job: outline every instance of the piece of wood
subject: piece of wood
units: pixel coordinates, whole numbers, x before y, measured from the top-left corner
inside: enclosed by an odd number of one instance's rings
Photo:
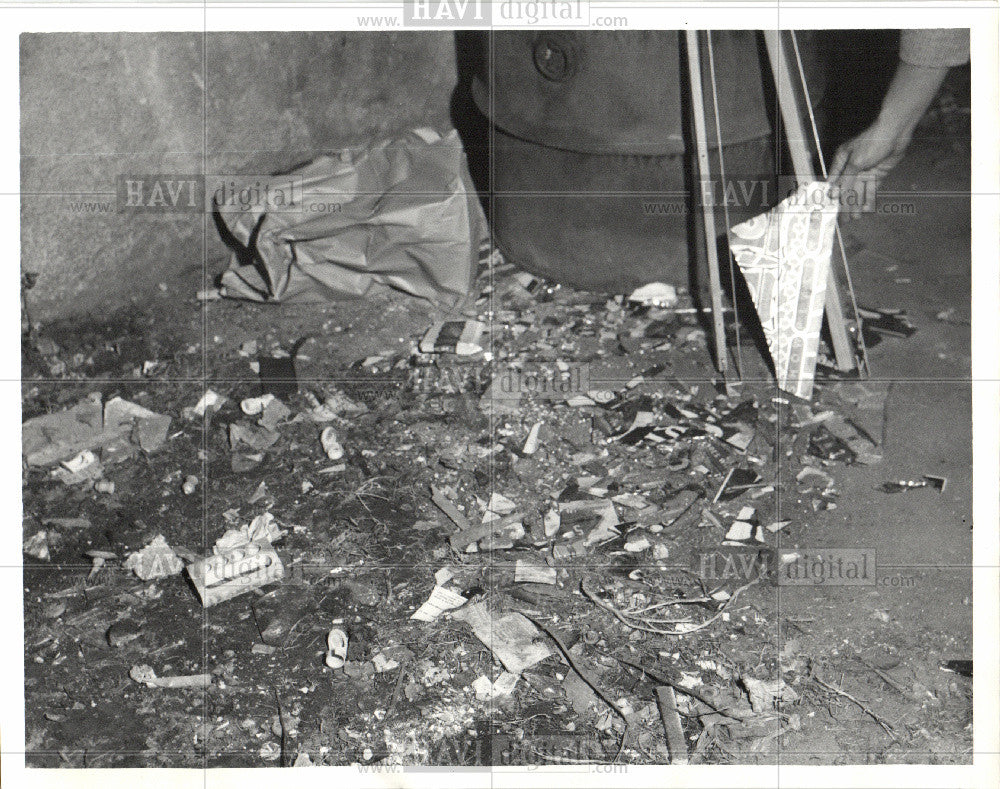
[[[714,337],[717,363],[724,379],[728,368],[728,358],[723,316],[721,281],[717,246],[714,207],[701,205],[709,272],[713,319]],[[700,50],[698,31],[688,30],[686,34],[689,76],[691,87],[694,126],[700,183],[711,185],[711,179],[702,80]],[[699,192],[703,202],[705,191],[703,187]]]
[[[776,89],[780,111],[798,185],[817,180],[812,164],[812,158],[809,148],[810,138],[807,134],[800,109],[800,102],[810,100],[803,92],[799,92],[791,78],[791,67],[782,40],[782,32],[778,30],[764,30],[763,34]],[[825,299],[825,312],[833,344],[837,368],[845,372],[856,368],[857,364],[843,315],[838,283],[831,265]]]
[[[689,762],[685,738],[677,708],[676,699],[673,688],[669,686],[657,686],[655,690],[658,708],[665,731],[667,746],[671,764],[687,765]]]

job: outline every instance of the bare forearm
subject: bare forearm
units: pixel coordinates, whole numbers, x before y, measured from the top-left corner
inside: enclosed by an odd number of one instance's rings
[[[893,134],[909,138],[937,94],[948,72],[948,67],[931,67],[914,65],[901,61],[898,66],[883,102],[877,123],[878,126]]]

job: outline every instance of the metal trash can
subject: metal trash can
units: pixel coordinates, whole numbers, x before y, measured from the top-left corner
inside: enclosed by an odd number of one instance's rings
[[[499,249],[517,267],[575,286],[596,291],[623,292],[655,280],[687,285],[691,278],[693,228],[689,192],[695,186],[693,145],[689,131],[688,75],[681,31],[506,31],[488,34],[471,87],[474,103],[494,125],[490,148],[492,230]],[[720,31],[712,33],[720,132],[727,182],[742,182],[745,201],[729,207],[731,220],[740,221],[776,202],[773,145],[762,77],[758,34],[753,31]],[[720,173],[707,47],[702,45],[702,65],[713,175]],[[726,230],[719,209],[719,232]]]

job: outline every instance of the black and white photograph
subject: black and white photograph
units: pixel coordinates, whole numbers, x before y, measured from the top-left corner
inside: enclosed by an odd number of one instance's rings
[[[20,413],[20,456],[9,456],[8,534],[4,629],[17,639],[6,662],[1,766],[11,787],[147,780],[201,786],[235,781],[346,782],[351,786],[994,786],[1000,778],[997,645],[1000,332],[997,4],[993,3],[616,3],[503,0],[408,0],[404,2],[4,4],[7,258],[18,263],[6,315],[20,314],[20,344],[4,358],[4,414]],[[307,768],[314,772],[245,773],[232,768]]]

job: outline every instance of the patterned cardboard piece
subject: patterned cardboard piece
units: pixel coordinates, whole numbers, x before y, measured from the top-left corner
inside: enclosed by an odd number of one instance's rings
[[[773,357],[779,388],[804,399],[811,399],[819,336],[821,328],[838,206],[837,200],[831,195],[831,186],[823,182],[813,182],[804,185],[770,211],[738,225],[730,229],[730,246],[736,261],[747,282]]]

